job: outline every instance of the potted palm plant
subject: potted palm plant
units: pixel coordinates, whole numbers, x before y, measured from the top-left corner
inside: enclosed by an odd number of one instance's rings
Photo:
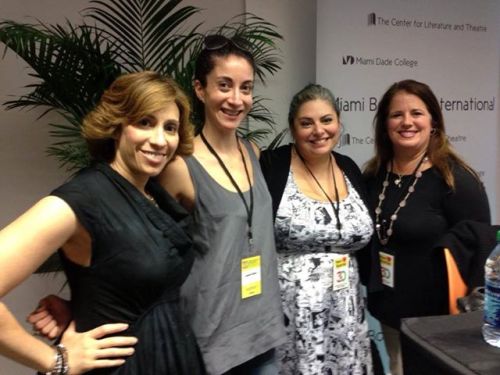
[[[42,23],[30,24],[7,21],[0,22],[0,42],[30,65],[35,82],[27,86],[28,93],[5,103],[6,109],[43,107],[42,117],[49,112],[56,112],[61,118],[57,123],[50,123],[53,142],[47,148],[48,154],[56,158],[61,166],[69,171],[74,171],[88,165],[90,160],[85,143],[80,134],[80,125],[85,114],[92,109],[107,86],[121,73],[145,70],[152,70],[172,76],[186,91],[190,93],[195,58],[202,47],[204,34],[199,31],[201,24],[189,26],[188,20],[202,10],[192,6],[181,6],[182,0],[90,0],[89,5],[83,12],[84,23],[80,25],[66,24],[49,25]],[[276,42],[282,38],[273,25],[261,18],[249,13],[234,17],[222,25],[208,32],[244,39],[256,57],[256,77],[265,84],[266,77],[281,69]],[[272,129],[274,123],[270,112],[266,107],[264,98],[255,96],[253,109],[248,118],[267,125],[262,128],[250,129],[248,124],[240,130],[244,136],[258,140],[266,136]],[[43,272],[58,269],[57,260],[53,256],[38,272]],[[193,117],[194,125],[201,126],[201,120]]]
[[[47,149],[49,155],[56,157],[62,167],[73,170],[86,166],[90,162],[85,143],[80,135],[81,118],[94,106],[106,87],[121,73],[144,70],[152,70],[172,76],[189,94],[194,66],[194,59],[202,47],[204,34],[199,31],[201,24],[189,26],[189,19],[202,10],[192,6],[182,6],[180,0],[90,0],[89,5],[83,12],[84,24],[74,25],[67,23],[63,25],[29,24],[6,21],[0,22],[0,40],[6,47],[24,60],[31,68],[36,82],[27,86],[29,92],[4,104],[7,109],[20,108],[44,107],[41,117],[53,110],[60,115],[61,122],[49,124],[54,141]],[[246,40],[256,58],[257,78],[264,83],[267,77],[281,69],[276,42],[282,38],[272,24],[257,16],[246,13],[237,16],[207,33],[217,33]],[[249,119],[267,125],[263,128],[251,129],[247,125],[239,131],[245,136],[259,140],[270,132],[274,123],[270,112],[265,105],[265,99],[256,95]],[[200,119],[193,118],[195,125],[200,126]]]

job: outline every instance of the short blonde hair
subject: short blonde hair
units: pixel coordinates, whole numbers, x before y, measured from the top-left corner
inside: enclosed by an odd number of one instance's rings
[[[174,80],[152,71],[139,72],[123,74],[117,78],[103,94],[97,106],[85,116],[82,126],[82,134],[88,145],[90,153],[93,159],[110,162],[114,159],[116,151],[115,146],[115,140],[119,135],[122,125],[136,122],[149,115],[162,109],[169,103],[175,102],[179,110],[180,115],[179,122],[179,143],[175,155],[190,155],[193,151],[193,127],[190,121],[191,113],[189,101],[186,95]]]

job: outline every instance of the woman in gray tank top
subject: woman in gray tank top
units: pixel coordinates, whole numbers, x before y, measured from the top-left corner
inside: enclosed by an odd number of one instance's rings
[[[271,200],[258,163],[259,151],[256,146],[237,137],[236,130],[252,107],[255,64],[252,55],[236,41],[219,35],[210,35],[205,40],[205,45],[196,62],[194,88],[204,120],[203,130],[194,140],[195,150],[193,156],[176,159],[169,164],[160,177],[161,185],[193,214],[192,237],[199,251],[190,276],[183,287],[183,295],[191,323],[210,374],[277,374],[279,370],[273,349],[286,341],[277,275],[277,264],[273,231]]]

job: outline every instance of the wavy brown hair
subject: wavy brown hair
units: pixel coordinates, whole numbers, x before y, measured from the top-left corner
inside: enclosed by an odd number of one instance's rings
[[[176,82],[172,79],[152,71],[144,71],[133,73],[123,74],[116,79],[104,93],[96,107],[84,117],[82,128],[82,135],[86,139],[92,159],[111,162],[116,155],[115,141],[119,135],[123,125],[134,123],[149,115],[162,109],[169,103],[175,102],[179,110],[180,115],[179,122],[179,143],[175,155],[190,155],[193,151],[193,127],[190,121],[191,110],[188,98]]]
[[[446,135],[443,115],[438,100],[428,85],[417,81],[408,79],[392,84],[384,94],[379,103],[376,114],[373,121],[375,137],[375,156],[366,163],[365,168],[365,173],[369,175],[375,175],[390,162],[394,156],[393,146],[388,134],[387,127],[387,123],[390,105],[392,100],[397,93],[404,92],[416,96],[422,100],[431,116],[431,123],[433,130],[430,139],[427,151],[427,155],[433,165],[443,177],[447,185],[453,189],[455,185],[452,170],[452,164],[455,163],[461,166],[475,177],[479,182],[479,177],[475,171],[454,151]]]

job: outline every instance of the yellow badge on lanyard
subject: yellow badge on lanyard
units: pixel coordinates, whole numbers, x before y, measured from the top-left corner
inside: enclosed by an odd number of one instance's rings
[[[380,251],[379,253],[381,270],[382,276],[382,284],[389,287],[394,288],[394,270],[395,258],[393,255]]]
[[[337,291],[349,287],[349,256],[345,254],[336,254],[333,259],[333,291]]]
[[[241,285],[242,299],[245,299],[254,296],[262,294],[261,267],[261,255],[256,256],[248,257],[241,259]]]

